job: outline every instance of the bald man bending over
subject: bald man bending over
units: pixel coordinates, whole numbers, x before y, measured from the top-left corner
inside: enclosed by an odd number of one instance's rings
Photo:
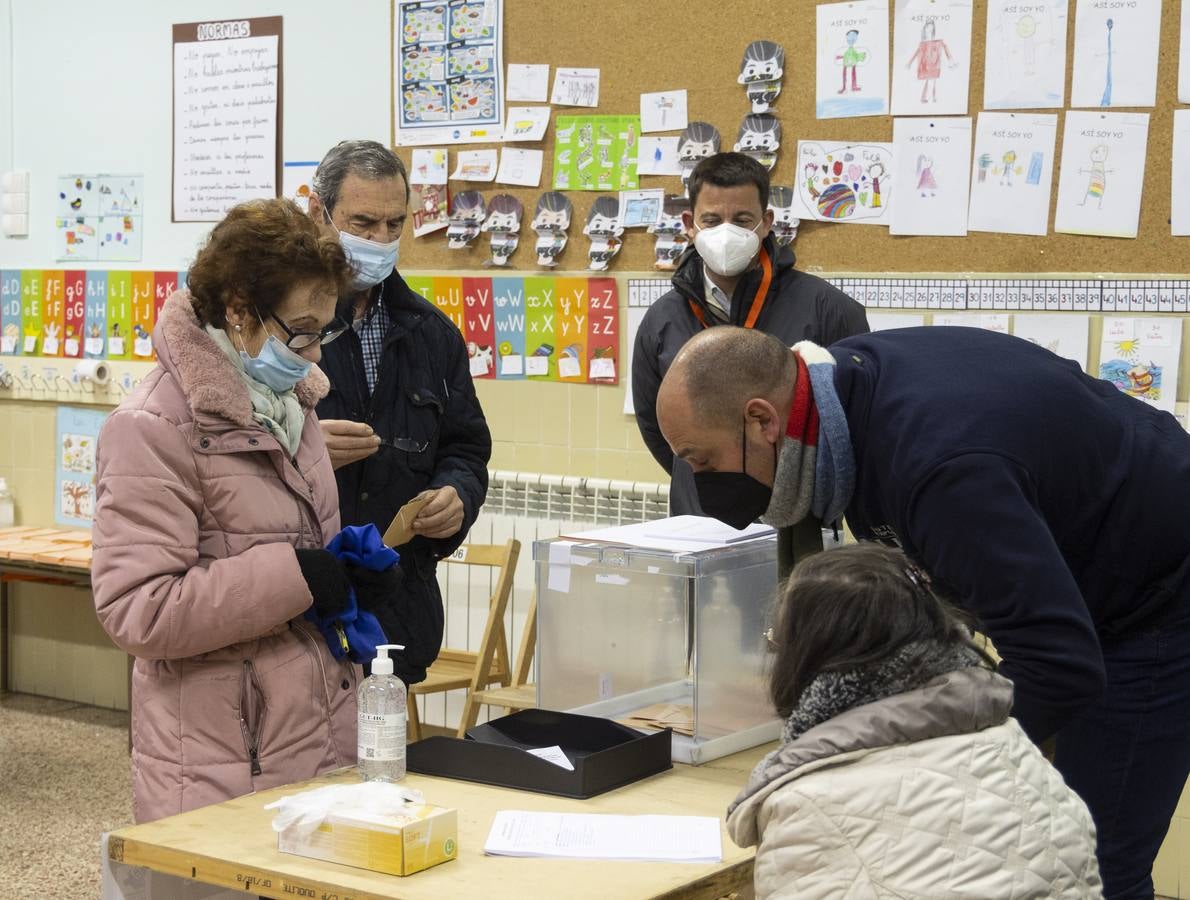
[[[674,453],[691,464],[705,512],[739,528],[758,516],[775,525],[790,525],[811,512],[823,521],[842,511],[856,537],[898,544],[979,619],[1004,659],[1000,671],[1015,682],[1014,716],[1036,742],[1057,735],[1056,766],[1088,804],[1097,823],[1101,869],[1108,898],[1153,897],[1151,868],[1190,770],[1190,437],[1169,415],[1084,374],[1076,365],[1022,339],[971,328],[911,328],[847,338],[826,349],[804,341],[790,349],[757,331],[718,326],[693,338],[677,356],[658,393],[658,423]]]

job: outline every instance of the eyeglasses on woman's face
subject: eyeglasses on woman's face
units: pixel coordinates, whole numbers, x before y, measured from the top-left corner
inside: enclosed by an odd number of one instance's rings
[[[269,316],[284,332],[286,336],[285,346],[295,351],[307,349],[315,344],[327,345],[343,334],[351,326],[338,315],[326,326],[318,331],[306,331],[293,329],[274,313],[270,311]]]

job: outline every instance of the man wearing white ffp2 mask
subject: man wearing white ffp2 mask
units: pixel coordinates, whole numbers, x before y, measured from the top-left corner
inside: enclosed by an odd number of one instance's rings
[[[826,282],[796,269],[793,246],[778,246],[771,233],[775,213],[767,207],[770,191],[769,173],[762,164],[744,154],[727,152],[705,158],[692,170],[688,183],[690,209],[683,214],[683,225],[690,241],[673,274],[673,289],[652,304],[639,327],[632,357],[632,394],[638,426],[645,442],[661,466],[671,475],[670,510],[672,514],[702,514],[690,466],[684,460],[675,458],[658,427],[656,411],[657,392],[666,370],[685,342],[706,328],[726,324],[758,329],[779,338],[786,347],[807,339],[825,346],[850,335],[869,331],[862,306]]]
[[[421,494],[429,497],[413,522],[414,538],[398,548],[403,585],[387,619],[379,616],[387,641],[406,646],[395,671],[407,684],[422,681],[442,642],[443,610],[435,571],[436,561],[456,551],[485,500],[492,440],[471,380],[467,350],[459,330],[427,300],[412,290],[396,269],[409,200],[408,177],[403,163],[390,149],[374,141],[345,141],[332,148],[320,163],[312,182],[308,214],[328,236],[336,235],[353,267],[352,290],[339,298],[338,315],[355,326],[325,348],[320,364],[333,389],[316,407],[338,484],[342,525],[375,525],[383,533],[404,504]]]

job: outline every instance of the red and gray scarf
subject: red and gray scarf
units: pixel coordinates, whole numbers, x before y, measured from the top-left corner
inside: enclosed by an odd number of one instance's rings
[[[807,340],[793,346],[797,369],[793,402],[784,440],[780,448],[771,502],[762,520],[768,524],[783,526],[795,524],[811,513],[823,523],[837,522],[848,504],[855,487],[855,463],[847,420],[835,387],[835,359],[826,349]]]

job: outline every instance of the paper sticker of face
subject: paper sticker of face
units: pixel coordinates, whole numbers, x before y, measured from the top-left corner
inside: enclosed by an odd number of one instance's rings
[[[678,159],[682,169],[682,179],[683,187],[687,184],[690,174],[699,161],[720,152],[721,141],[719,133],[715,127],[705,122],[690,122],[679,138],[678,145]]]
[[[500,194],[490,199],[487,208],[487,217],[480,230],[491,233],[491,265],[504,266],[519,244],[519,232],[523,215],[523,206],[517,198],[508,194]]]
[[[752,102],[752,113],[767,113],[780,92],[785,53],[782,46],[772,41],[760,40],[751,43],[746,47],[741,64],[738,83],[745,85],[748,99]]]
[[[454,195],[451,199],[449,222],[447,233],[448,249],[464,249],[469,247],[471,243],[478,235],[485,216],[485,203],[482,193],[475,191],[467,191]]]
[[[776,162],[781,136],[781,123],[775,116],[768,114],[752,114],[745,117],[739,129],[738,140],[733,149],[737,152],[741,152],[758,161],[771,171]]]
[[[618,238],[624,231],[621,223],[618,197],[605,195],[596,198],[588,215],[584,231],[591,239],[591,246],[589,250],[589,269],[595,271],[605,271],[610,261],[618,252],[622,243]]]
[[[788,246],[796,237],[800,221],[793,209],[795,195],[792,187],[778,186],[770,186],[768,207],[774,214],[772,233],[777,246]]]
[[[537,234],[536,248],[538,265],[551,268],[556,267],[558,259],[567,242],[567,230],[570,225],[573,209],[571,202],[564,194],[556,191],[542,193],[537,203],[535,217],[531,225]]]
[[[682,218],[683,212],[690,210],[690,201],[683,196],[671,195],[666,197],[663,203],[661,215],[655,223],[649,227],[648,231],[657,235],[655,246],[655,269],[669,271],[675,270],[678,261],[690,240],[685,233]]]

